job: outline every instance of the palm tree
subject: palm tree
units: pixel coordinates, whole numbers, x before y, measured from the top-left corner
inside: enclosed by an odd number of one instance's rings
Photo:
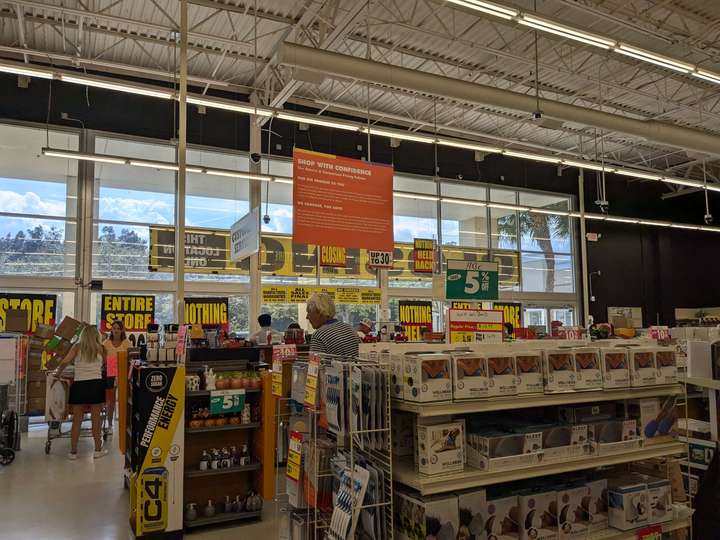
[[[497,219],[497,231],[499,235],[499,241],[506,240],[512,242],[520,242],[523,237],[527,243],[536,243],[543,254],[547,271],[545,278],[545,291],[550,292],[554,291],[555,269],[555,254],[552,239],[569,238],[569,218],[565,216],[524,212],[518,214],[514,213],[503,216]],[[552,210],[567,211],[567,201],[560,201],[543,206],[544,209]],[[517,225],[518,221],[516,216],[519,216],[519,235]]]

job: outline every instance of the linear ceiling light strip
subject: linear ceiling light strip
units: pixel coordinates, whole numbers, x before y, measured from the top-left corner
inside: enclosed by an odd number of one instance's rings
[[[438,201],[451,204],[493,208],[514,211],[563,216],[593,220],[666,227],[714,232],[720,232],[720,227],[715,227],[647,220],[643,220],[636,218],[587,213],[583,214],[551,209],[482,201],[453,197],[436,196],[427,194],[403,191],[393,191],[393,197],[415,200]],[[92,154],[48,148],[42,148],[42,154],[46,156],[78,160],[84,160],[107,163],[155,168],[165,170],[178,170],[178,165],[168,162],[136,159],[127,157]],[[212,175],[293,184],[292,178],[283,177],[253,174],[248,172],[195,166],[191,165],[186,169],[190,172],[202,173]]]

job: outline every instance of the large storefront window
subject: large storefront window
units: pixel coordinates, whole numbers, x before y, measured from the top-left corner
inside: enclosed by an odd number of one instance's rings
[[[68,133],[5,125],[0,125],[0,274],[29,275],[40,277],[71,277],[75,275],[77,223],[77,161],[42,156],[40,149],[46,145],[65,150],[78,150],[78,135]]]

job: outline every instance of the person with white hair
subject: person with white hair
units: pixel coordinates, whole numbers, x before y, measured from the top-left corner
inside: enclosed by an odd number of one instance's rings
[[[359,346],[360,340],[355,330],[348,324],[335,319],[336,309],[332,297],[326,293],[314,293],[307,299],[307,319],[315,330],[311,337],[310,352],[352,357],[357,357],[359,353]]]

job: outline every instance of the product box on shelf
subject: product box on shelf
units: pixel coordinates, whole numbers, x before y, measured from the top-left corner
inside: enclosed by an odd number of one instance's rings
[[[651,398],[632,400],[628,401],[628,410],[629,416],[637,421],[639,435],[648,443],[654,441],[665,442],[677,428],[677,418],[676,399],[673,395],[665,398]]]
[[[453,383],[453,399],[460,399],[484,398],[488,396],[489,385],[487,357],[481,354],[472,352],[452,352],[451,356]]]
[[[404,399],[404,391],[405,387],[404,378],[404,355],[394,353],[388,355],[388,359],[390,366],[390,371],[391,385],[390,389],[391,397],[395,399]]]
[[[587,492],[583,499],[583,510],[585,511],[589,531],[596,531],[608,528],[607,483],[607,479],[603,478],[598,480],[586,481]]]
[[[601,402],[593,405],[586,405],[563,407],[559,408],[559,417],[561,422],[573,424],[577,424],[601,421],[614,419],[616,415],[616,405],[612,402]]]
[[[608,483],[608,520],[610,526],[622,530],[628,530],[642,527],[648,523],[649,515],[648,494],[647,483],[639,482],[627,478],[612,478]]]
[[[518,494],[519,518],[519,540],[558,540],[558,528],[557,517],[554,510],[557,504],[557,491],[543,491]]]
[[[418,402],[432,402],[452,400],[452,380],[450,363],[450,355],[434,353],[407,353],[403,359],[404,369],[404,400]]]
[[[463,471],[465,459],[464,421],[454,421],[445,423],[417,426],[417,436],[418,468],[420,473],[428,475]]]
[[[401,491],[395,491],[394,511],[395,515],[394,526],[398,535],[399,540],[425,540],[456,539],[459,530],[458,501],[457,495],[442,495],[430,497],[415,496]]]
[[[637,424],[636,420],[628,420],[616,419],[590,423],[588,425],[588,437],[590,441],[590,450],[591,454],[600,456],[617,454],[636,449],[640,447],[642,440],[637,434]]]
[[[607,389],[614,388],[626,388],[630,386],[630,373],[627,350],[623,348],[603,348],[600,350],[601,358],[601,364],[603,380],[603,387]]]
[[[578,539],[585,538],[587,533],[589,524],[587,520],[586,514],[583,509],[583,502],[584,498],[587,494],[587,488],[584,484],[580,485],[572,483],[557,490],[557,508],[558,540]]]
[[[459,520],[459,530],[457,538],[469,540],[474,539],[479,540],[483,532],[485,511],[487,506],[486,493],[484,489],[478,489],[463,491],[457,493]]]
[[[560,425],[547,427],[543,429],[542,434],[543,462],[558,461],[570,458],[575,458],[582,457],[588,454],[589,450],[588,445],[588,428],[587,424],[576,424],[574,425]]]
[[[498,471],[522,468],[539,464],[542,460],[542,431],[522,433],[510,433],[494,431],[487,431],[478,433],[470,433],[467,438],[468,442],[467,446],[468,464],[483,471]]]
[[[671,483],[669,479],[651,477],[647,477],[648,498],[650,515],[647,521],[652,524],[667,522],[673,520],[672,497]]]
[[[575,390],[597,389],[602,388],[603,383],[599,348],[593,347],[580,347],[573,350],[573,354],[576,372],[576,379]]]
[[[576,372],[572,349],[551,349],[545,351],[544,374],[545,392],[559,392],[574,391],[576,383]]]
[[[522,351],[515,354],[516,366],[518,376],[517,391],[518,394],[523,394],[542,393],[544,388],[543,379],[543,357],[541,351]]]
[[[659,382],[659,374],[656,362],[655,347],[633,347],[628,349],[629,362],[630,366],[631,386],[637,387],[657,385]]]
[[[659,371],[659,384],[674,384],[678,382],[678,371],[676,355],[674,347],[658,347],[655,354],[657,366]]]
[[[499,396],[503,396],[516,395],[518,391],[517,384],[517,370],[515,356],[508,352],[493,352],[487,354],[489,382],[488,395],[492,397]]]
[[[494,498],[487,501],[487,505],[486,518],[484,528],[485,535],[480,537],[483,539],[504,540],[519,540],[519,530],[517,518],[519,510],[518,507],[518,497],[514,495],[509,497]]]

